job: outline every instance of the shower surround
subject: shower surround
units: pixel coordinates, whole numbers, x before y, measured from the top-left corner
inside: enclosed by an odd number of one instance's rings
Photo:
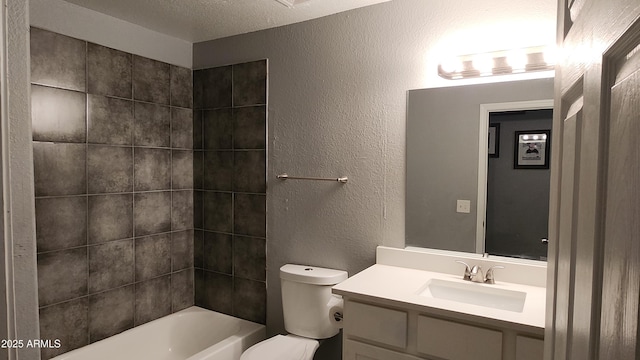
[[[264,324],[266,320],[266,166],[267,60],[194,71],[36,28],[31,28],[31,80],[39,308],[41,339],[61,339],[60,349],[42,349],[43,360],[102,339],[194,305]]]
[[[193,253],[193,152],[192,70],[179,67],[32,27],[31,36],[32,117],[36,207],[37,261],[41,339],[61,339],[62,346],[57,349],[42,349],[42,357],[46,359],[66,351],[80,347],[193,305],[194,300]]]

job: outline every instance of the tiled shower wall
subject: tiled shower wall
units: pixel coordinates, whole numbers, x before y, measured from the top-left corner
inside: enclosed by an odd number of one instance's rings
[[[263,324],[266,320],[266,145],[267,60],[252,62],[194,71],[194,143],[195,229],[195,300],[197,305]]]
[[[37,258],[41,339],[61,339],[62,348],[42,350],[43,360],[193,305],[194,300],[193,131],[193,87],[191,70],[156,61],[39,29],[31,28],[32,119],[36,202]]]

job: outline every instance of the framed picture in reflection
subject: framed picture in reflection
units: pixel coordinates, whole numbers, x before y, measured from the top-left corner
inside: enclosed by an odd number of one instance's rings
[[[500,124],[496,123],[497,124],[490,124],[488,130],[488,153],[489,157],[494,158],[499,157],[499,142],[500,128]]]
[[[537,131],[515,131],[514,162],[514,169],[549,169],[550,145],[550,130],[539,130]]]

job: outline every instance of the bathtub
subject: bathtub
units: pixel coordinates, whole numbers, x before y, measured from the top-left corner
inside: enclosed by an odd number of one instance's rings
[[[139,360],[143,359],[166,360],[238,360],[242,352],[252,345],[264,339],[266,335],[265,326],[194,306],[189,308],[125,331],[116,335],[55,357],[54,360]]]

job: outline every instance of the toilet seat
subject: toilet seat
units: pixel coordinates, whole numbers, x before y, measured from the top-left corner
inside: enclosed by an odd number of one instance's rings
[[[242,354],[240,360],[312,360],[315,352],[319,346],[318,340],[301,337],[293,335],[278,335],[253,345]]]

